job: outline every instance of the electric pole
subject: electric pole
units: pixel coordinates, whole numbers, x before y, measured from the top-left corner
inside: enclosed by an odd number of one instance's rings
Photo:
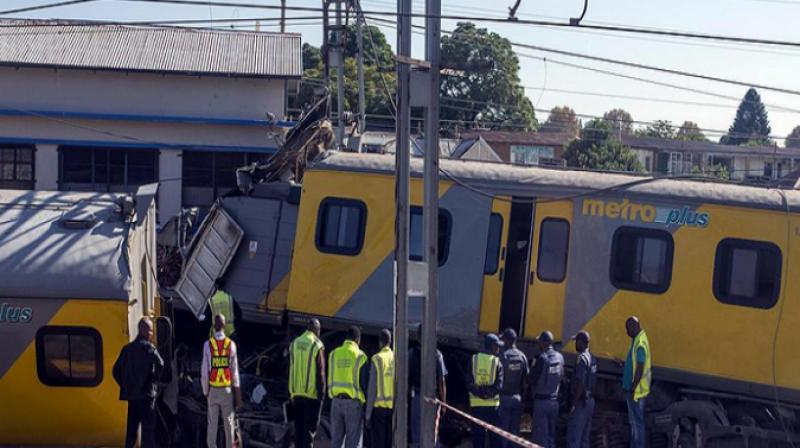
[[[340,149],[344,144],[344,71],[344,37],[345,33],[342,20],[342,0],[336,0],[336,50],[338,54],[337,61],[337,126],[336,131],[337,149]]]
[[[281,33],[285,33],[286,21],[286,0],[281,0],[281,8],[280,27],[280,31]]]
[[[359,13],[356,18],[358,55],[357,59],[358,95],[358,112],[359,116],[358,123],[358,130],[360,135],[364,134],[366,125],[365,108],[365,100],[364,65],[363,24],[364,26],[363,18]]]

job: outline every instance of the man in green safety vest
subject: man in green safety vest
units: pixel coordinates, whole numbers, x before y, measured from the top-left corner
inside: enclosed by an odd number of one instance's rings
[[[636,316],[630,316],[626,321],[626,331],[631,340],[631,344],[624,365],[622,385],[626,395],[631,436],[631,448],[644,448],[646,443],[646,436],[644,415],[646,398],[649,394],[651,382],[651,353],[648,339],[645,331],[641,328],[639,320]]]
[[[371,364],[365,420],[370,447],[380,448],[381,447],[392,447],[392,434],[394,391],[394,354],[391,348],[391,331],[383,328],[379,336],[380,351],[371,357]]]
[[[320,339],[321,326],[318,319],[312,318],[308,324],[308,329],[291,343],[289,350],[290,361],[289,372],[289,392],[294,408],[295,436],[295,448],[312,448],[315,435],[319,425],[322,403],[325,392],[325,352],[324,345]]]
[[[225,334],[230,338],[235,332],[233,297],[221,289],[217,289],[213,296],[209,300],[209,305],[211,309],[211,316],[215,316],[220,315],[224,316],[226,324],[224,330]],[[210,329],[210,336],[214,335],[213,324]]]
[[[349,330],[346,339],[341,346],[331,352],[329,356],[327,381],[329,396],[332,400],[331,407],[331,448],[360,448],[362,443],[363,417],[363,406],[365,402],[365,393],[364,388],[368,385],[369,374],[367,357],[359,347],[361,336],[361,330],[353,325]]]
[[[471,412],[473,416],[489,424],[497,426],[498,421],[498,411],[500,399],[499,394],[503,386],[503,372],[502,365],[497,355],[503,344],[496,334],[486,334],[483,351],[472,356],[467,385],[469,393]],[[473,448],[484,448],[487,430],[473,423],[472,428]],[[491,448],[500,448],[501,439],[492,433],[489,437]]]

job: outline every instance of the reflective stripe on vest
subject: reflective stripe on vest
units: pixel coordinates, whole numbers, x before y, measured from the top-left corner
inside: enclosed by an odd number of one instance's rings
[[[317,361],[319,352],[324,345],[312,331],[307,331],[294,340],[290,348],[290,361],[289,390],[291,398],[298,396],[313,399],[318,399],[317,378]]]
[[[334,398],[340,395],[344,395],[352,399],[357,399],[363,403],[366,401],[360,382],[360,370],[367,361],[366,355],[363,353],[355,342],[350,340],[346,340],[343,344],[332,352],[329,357],[328,376],[328,388],[330,397]]]
[[[475,386],[488,386],[495,384],[497,368],[499,360],[496,356],[484,353],[479,353],[472,356],[472,372]],[[470,393],[470,407],[499,407],[499,394],[488,398],[481,398]]]
[[[209,385],[213,387],[223,388],[230,387],[232,383],[230,365],[230,350],[231,340],[225,336],[225,340],[217,340],[213,338],[209,341],[211,356],[211,368],[209,374]]]
[[[634,392],[634,400],[637,401],[642,398],[648,396],[650,392],[650,387],[652,379],[651,362],[651,355],[648,338],[644,330],[641,330],[639,334],[634,338],[632,345],[632,354],[634,365],[634,374],[635,370],[636,355],[639,348],[643,348],[645,355],[644,370],[643,370],[641,379]]]
[[[394,397],[394,355],[392,351],[389,347],[385,347],[377,353],[371,358],[377,374],[375,407],[380,408],[392,409]]]

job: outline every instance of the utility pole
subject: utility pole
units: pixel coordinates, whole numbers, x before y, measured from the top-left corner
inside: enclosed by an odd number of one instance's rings
[[[439,191],[439,133],[440,123],[439,112],[441,0],[426,0],[426,60],[430,66],[428,73],[428,85],[419,87],[427,90],[428,103],[425,112],[424,196],[423,220],[424,232],[423,244],[427,269],[427,296],[425,300],[421,347],[421,389],[423,397],[436,397],[437,334],[438,268],[438,237]],[[422,399],[421,448],[435,448],[435,425],[437,406]]]
[[[280,27],[280,31],[281,33],[285,33],[286,20],[286,0],[281,0],[281,10]]]
[[[342,20],[342,0],[336,0],[336,50],[338,54],[337,63],[337,126],[336,131],[337,149],[341,148],[344,144],[344,55],[344,37],[345,33]]]
[[[411,53],[411,22],[412,0],[398,0],[397,6],[398,18],[397,45],[397,82],[396,151],[396,203],[395,292],[394,327],[395,345],[395,392],[394,415],[394,446],[398,448],[407,448],[408,354],[408,266],[410,210],[409,205],[410,159],[410,67],[408,63]]]
[[[358,123],[358,130],[360,135],[364,135],[366,123],[365,110],[365,99],[364,64],[363,26],[364,25],[363,18],[359,13],[356,18],[358,55],[357,58],[357,71],[359,91],[358,92],[358,112],[359,116]]]

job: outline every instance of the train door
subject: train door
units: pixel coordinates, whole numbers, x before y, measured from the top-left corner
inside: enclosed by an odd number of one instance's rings
[[[481,303],[481,309],[479,327],[479,331],[485,333],[498,331],[500,316],[500,307],[505,275],[506,245],[508,237],[511,205],[510,198],[500,197],[493,200],[492,209],[489,218],[484,266],[484,273]]]
[[[502,291],[500,307],[499,326],[498,330],[513,328],[520,334],[523,329],[525,310],[530,274],[530,262],[532,231],[534,215],[534,207],[533,200],[529,198],[515,198],[510,207],[509,219],[506,245],[504,271],[502,282]]]
[[[572,335],[562,335],[563,321],[563,313],[566,290],[567,271],[573,207],[572,201],[556,201],[537,204],[533,233],[533,243],[530,248],[531,265],[527,301],[523,334],[531,338],[536,337],[541,331],[550,330],[558,341]]]

